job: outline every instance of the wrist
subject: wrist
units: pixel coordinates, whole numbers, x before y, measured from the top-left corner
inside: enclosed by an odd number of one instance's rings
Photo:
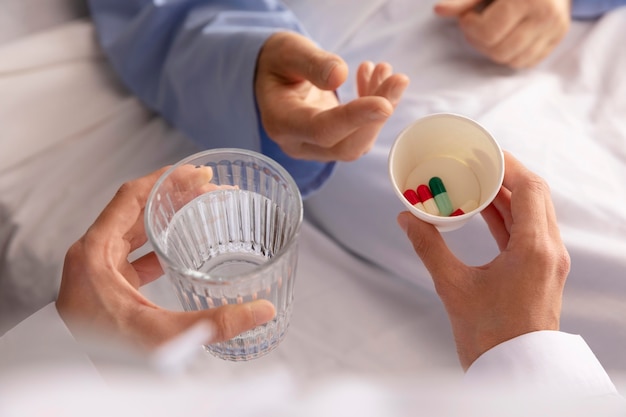
[[[464,371],[465,371],[481,356],[497,346],[510,340],[526,334],[541,331],[559,331],[559,323],[558,318],[555,320],[547,320],[541,324],[517,326],[507,323],[497,327],[487,327],[478,328],[470,326],[461,326],[453,330],[459,361]]]

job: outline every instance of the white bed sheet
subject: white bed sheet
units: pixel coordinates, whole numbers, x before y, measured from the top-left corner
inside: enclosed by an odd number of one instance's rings
[[[194,147],[152,114],[121,88],[97,47],[92,26],[88,21],[76,21],[7,45],[0,49],[0,224],[0,320],[5,327],[54,299],[59,282],[62,263],[67,248],[80,237],[124,181],[143,175],[196,151]]]
[[[307,201],[306,208],[310,219],[342,245],[355,253],[388,269],[394,274],[426,289],[433,287],[424,266],[416,260],[406,238],[395,223],[396,214],[404,209],[390,188],[387,172],[387,155],[393,140],[401,130],[418,118],[436,112],[460,113],[478,121],[492,133],[502,146],[547,180],[551,187],[563,238],[572,256],[572,268],[565,292],[561,329],[583,334],[606,367],[626,370],[626,195],[626,47],[626,8],[622,7],[593,22],[573,22],[571,31],[549,58],[534,69],[517,71],[494,64],[473,50],[463,38],[454,21],[436,17],[432,11],[435,1],[391,0],[365,0],[321,1],[287,0],[312,36],[324,47],[341,55],[353,70],[364,59],[390,62],[396,71],[409,74],[411,81],[405,96],[369,154],[350,164],[340,164],[332,178],[320,192]],[[472,264],[483,264],[498,252],[481,218],[475,218],[465,227],[444,236],[459,257]],[[339,91],[346,101],[356,96],[354,79],[350,79]],[[355,210],[334,210],[337,204],[351,205]]]
[[[550,60],[534,71],[516,73],[486,62],[465,45],[451,22],[440,21],[430,14],[430,2],[389,1],[335,2],[319,0],[312,11],[306,1],[293,1],[292,5],[321,44],[340,53],[354,69],[361,59],[390,60],[398,70],[412,75],[410,91],[389,124],[385,127],[375,149],[359,162],[341,165],[328,185],[306,204],[310,218],[303,225],[293,322],[285,342],[269,356],[243,366],[208,357],[200,366],[229,373],[242,373],[277,365],[286,366],[304,380],[338,371],[409,374],[437,367],[456,367],[457,360],[445,313],[424,271],[394,221],[402,207],[388,188],[385,163],[388,147],[398,131],[419,116],[436,111],[452,111],[474,117],[494,133],[502,145],[551,182],[565,240],[572,253],[573,267],[565,296],[563,329],[583,335],[610,372],[626,371],[626,210],[626,105],[626,56],[619,44],[626,34],[626,10],[612,13],[597,24],[578,24]],[[82,20],[62,25],[53,30],[0,47],[0,319],[5,328],[54,298],[66,248],[82,234],[122,182],[144,174],[196,151],[195,147],[147,111],[118,84],[97,47],[91,23]],[[386,241],[357,239],[340,216],[332,216],[325,210],[338,189],[344,192],[347,202],[368,208],[361,213],[368,222],[370,235],[395,233]],[[461,233],[450,235],[450,243],[463,258],[473,261],[488,259],[495,250],[478,218]],[[362,189],[345,188],[358,181],[358,164],[367,164],[373,175],[375,189],[389,192],[389,198],[366,199]],[[160,304],[177,308],[166,280],[159,280],[144,291]],[[389,273],[346,250],[344,246],[387,267],[395,266]],[[325,16],[352,24],[335,26],[320,23]],[[345,99],[355,95],[351,82],[339,92]],[[469,234],[483,246],[469,247],[463,233]],[[595,162],[588,170],[581,161]]]
[[[53,299],[59,282],[63,257],[69,245],[83,233],[123,181],[140,176],[196,151],[193,145],[148,112],[116,83],[94,43],[92,26],[87,21],[77,21],[0,50],[0,123],[5,127],[0,138],[0,190],[2,258],[0,305],[4,327],[9,326]],[[458,371],[455,352],[443,307],[435,295],[397,280],[390,284],[380,280],[381,271],[349,254],[305,221],[302,229],[295,312],[287,340],[269,357],[255,361],[255,367],[287,365],[303,378],[341,370],[405,372],[436,366],[448,366]],[[149,297],[165,307],[180,309],[167,280],[162,279],[143,289]],[[229,372],[243,367],[210,357],[205,366]]]

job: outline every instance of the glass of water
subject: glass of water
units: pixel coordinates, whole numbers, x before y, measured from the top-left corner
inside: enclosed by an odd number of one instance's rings
[[[283,167],[268,157],[252,151],[237,149],[214,149],[195,154],[172,166],[160,177],[150,194],[145,211],[146,232],[164,270],[174,286],[178,298],[186,311],[214,308],[261,299],[268,299],[276,307],[276,317],[271,321],[225,342],[206,345],[205,349],[219,358],[235,361],[250,360],[264,355],[276,348],[285,336],[292,312],[297,256],[297,242],[303,214],[301,195],[295,182]]]

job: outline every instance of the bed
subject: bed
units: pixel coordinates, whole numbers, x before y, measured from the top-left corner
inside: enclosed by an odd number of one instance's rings
[[[614,379],[626,372],[626,113],[626,55],[622,40],[626,38],[626,9],[617,9],[596,22],[575,22],[569,34],[552,55],[536,69],[518,72],[492,64],[471,50],[452,22],[434,17],[430,1],[389,0],[301,1],[288,1],[311,35],[324,47],[340,54],[354,70],[362,59],[390,61],[396,70],[412,76],[410,88],[371,152],[356,162],[341,164],[324,188],[305,202],[306,218],[302,228],[293,320],[286,340],[271,355],[242,366],[205,355],[197,367],[224,374],[243,375],[272,367],[288,368],[298,379],[322,378],[336,372],[385,374],[407,376],[444,368],[460,374],[448,321],[427,274],[394,220],[403,207],[394,195],[386,174],[386,157],[392,141],[402,128],[423,115],[443,111],[464,114],[482,123],[502,145],[550,183],[564,240],[572,256],[572,270],[564,296],[562,330],[582,335]],[[3,4],[16,20],[32,23],[5,28],[0,43],[0,333],[55,298],[65,251],[88,227],[122,182],[140,176],[197,151],[193,144],[148,110],[122,87],[98,47],[93,27],[82,3],[56,0],[44,5],[16,0]],[[496,249],[481,218],[475,218],[466,227],[445,236],[460,258],[478,265],[494,256]],[[166,307],[179,308],[167,281],[162,279],[142,289],[152,300]],[[332,212],[329,199],[343,189],[343,199],[331,203],[360,206],[348,220]],[[366,181],[354,176],[356,164],[368,164],[373,176]],[[356,95],[352,78],[338,92],[346,100]],[[359,239],[350,231],[365,229],[372,239]]]

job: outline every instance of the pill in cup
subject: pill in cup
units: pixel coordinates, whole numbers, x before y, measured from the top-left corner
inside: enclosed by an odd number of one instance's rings
[[[492,135],[478,123],[467,117],[449,113],[438,113],[426,116],[416,121],[403,130],[396,139],[390,151],[388,163],[389,174],[395,193],[415,216],[434,225],[441,231],[450,231],[460,228],[472,217],[481,211],[491,203],[499,191],[502,184],[504,173],[504,160],[501,148]],[[437,184],[435,193],[440,193],[443,185],[452,208],[452,213],[446,210],[447,215],[435,214],[424,209],[424,204],[415,203],[404,196],[413,195],[412,191],[419,195],[418,187]]]

